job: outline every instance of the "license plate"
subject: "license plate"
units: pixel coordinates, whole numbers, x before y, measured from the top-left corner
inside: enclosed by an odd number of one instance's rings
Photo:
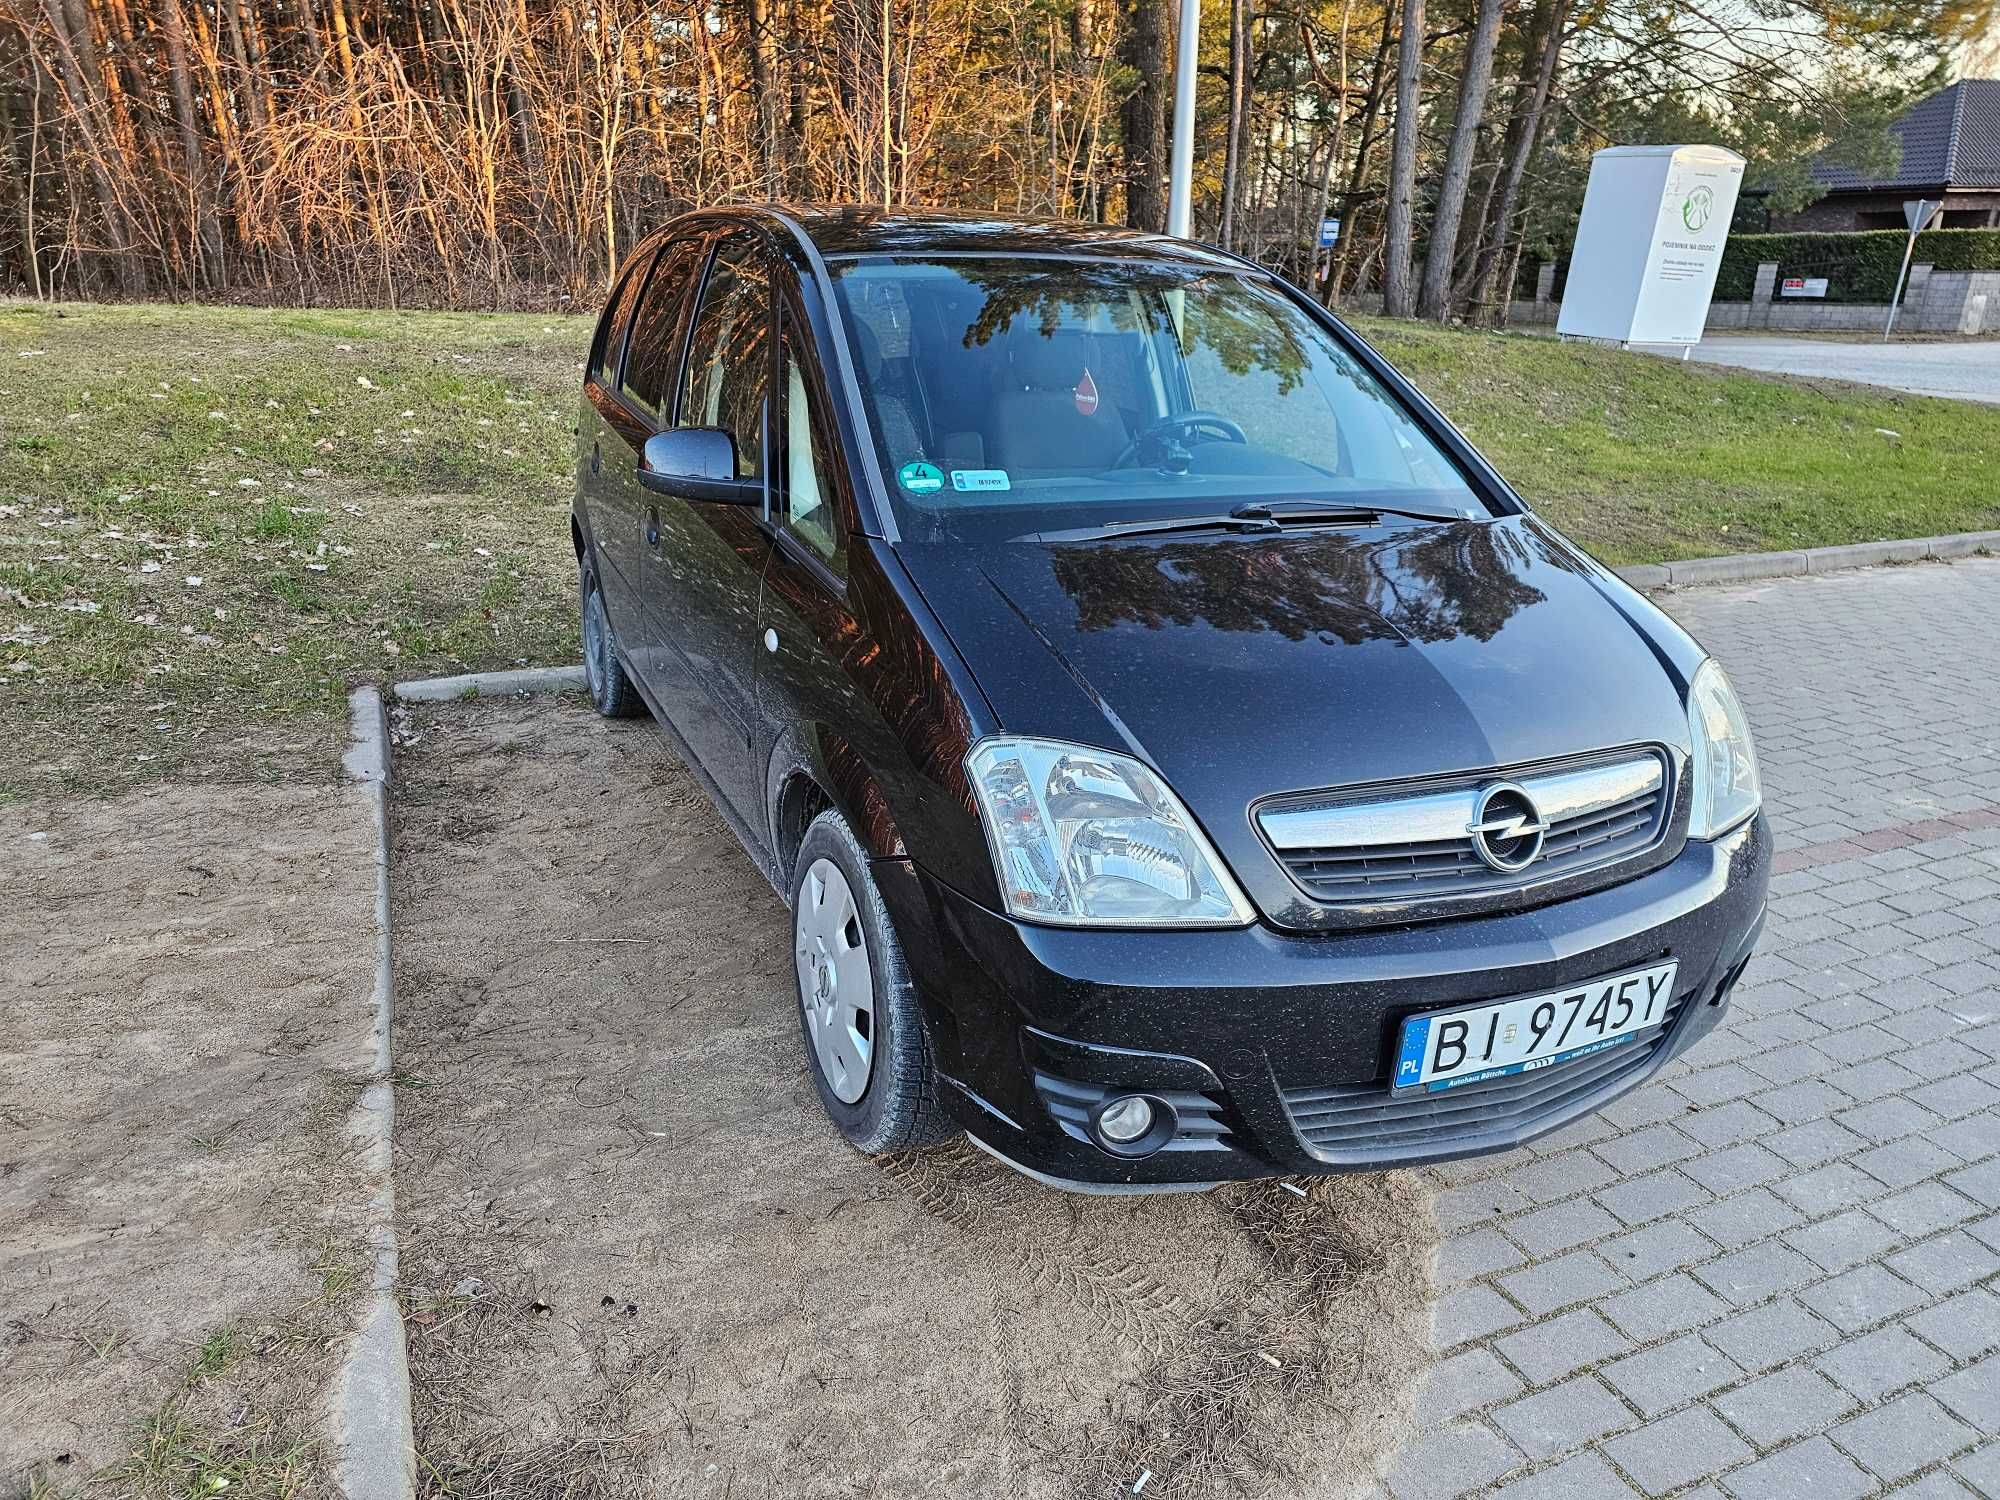
[[[1620,1045],[1661,1023],[1671,1002],[1677,962],[1672,960],[1640,970],[1591,980],[1566,989],[1471,1008],[1412,1016],[1403,1023],[1393,1088],[1439,1092],[1485,1080],[1544,1068]]]

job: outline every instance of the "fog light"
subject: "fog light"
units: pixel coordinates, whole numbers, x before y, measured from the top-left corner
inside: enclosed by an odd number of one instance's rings
[[[1153,1126],[1155,1113],[1149,1099],[1134,1095],[1117,1099],[1103,1107],[1096,1116],[1096,1129],[1106,1141],[1116,1145],[1127,1145],[1142,1139]]]

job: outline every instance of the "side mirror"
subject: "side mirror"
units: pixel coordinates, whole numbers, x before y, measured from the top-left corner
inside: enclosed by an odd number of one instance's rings
[[[734,439],[721,428],[673,428],[655,434],[645,442],[637,475],[640,484],[647,490],[686,499],[735,504],[756,505],[763,501],[762,481],[739,477]]]

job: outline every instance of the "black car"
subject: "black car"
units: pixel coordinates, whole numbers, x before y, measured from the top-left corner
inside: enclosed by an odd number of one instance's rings
[[[588,357],[573,522],[590,693],[606,715],[652,711],[791,910],[805,1055],[827,1113],[859,1149],[884,1153],[966,1131],[979,1146],[1059,1186],[1131,1190],[1436,1160],[1513,1147],[1637,1086],[1715,1024],[1762,925],[1772,847],[1745,717],[1720,669],[1664,614],[1544,523],[1415,389],[1315,302],[1260,267],[1206,246],[1096,227],[923,214],[757,209],[689,214],[639,246],[615,284]]]

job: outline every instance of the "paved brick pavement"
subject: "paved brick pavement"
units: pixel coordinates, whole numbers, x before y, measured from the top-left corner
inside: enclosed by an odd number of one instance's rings
[[[1728,667],[1753,719],[1781,855],[1768,931],[1724,1025],[1637,1094],[1529,1149],[1438,1170],[1441,1247],[1437,1366],[1419,1400],[1420,1434],[1388,1476],[1395,1500],[1450,1496],[1827,1500],[1894,1492],[1916,1497],[2000,1496],[2000,855],[2000,561],[1971,560],[1688,591],[1665,603]]]

